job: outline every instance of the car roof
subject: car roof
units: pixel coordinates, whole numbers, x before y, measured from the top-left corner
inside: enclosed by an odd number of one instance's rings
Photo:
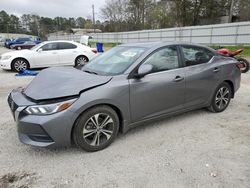
[[[19,39],[31,39],[31,37],[18,37],[20,38],[16,38]]]
[[[67,40],[55,40],[51,41],[44,41],[44,43],[58,42],[64,42],[77,43],[78,45],[78,43],[73,41]]]
[[[210,50],[214,50],[210,48],[209,47],[198,44],[188,42],[178,41],[160,41],[158,42],[147,42],[135,43],[131,43],[121,44],[120,46],[137,47],[142,47],[151,49],[153,48],[157,48],[169,45],[190,45],[200,47],[206,48]]]

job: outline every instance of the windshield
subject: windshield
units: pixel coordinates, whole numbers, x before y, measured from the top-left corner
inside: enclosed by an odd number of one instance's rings
[[[125,47],[120,46],[113,48],[105,53],[97,57],[84,66],[82,70],[85,71],[91,72],[102,75],[117,75],[123,73],[129,66],[135,62],[135,60],[139,58],[143,52],[145,52],[146,48],[140,47]]]

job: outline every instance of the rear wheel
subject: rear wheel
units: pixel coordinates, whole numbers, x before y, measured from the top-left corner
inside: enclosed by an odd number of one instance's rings
[[[232,90],[231,86],[227,83],[225,82],[221,84],[217,87],[217,88],[214,94],[211,104],[208,109],[213,112],[221,112],[225,110],[228,106],[230,102],[232,94]]]
[[[20,59],[17,59],[13,60],[13,61],[11,66],[12,70],[18,72],[22,70],[26,70],[29,69],[29,64],[27,60],[19,58]]]
[[[249,70],[249,63],[246,59],[242,58],[238,58],[237,60],[243,65],[243,68],[241,68],[241,72],[244,73],[248,72]]]
[[[89,61],[87,57],[85,56],[78,56],[75,61],[75,65],[76,67],[81,66],[83,66]]]
[[[95,151],[101,150],[105,148],[111,144],[113,142],[117,135],[119,126],[119,120],[117,115],[115,111],[111,108],[107,106],[98,106],[87,111],[80,116],[76,122],[75,126],[73,130],[73,138],[76,145],[86,151],[92,152]]]

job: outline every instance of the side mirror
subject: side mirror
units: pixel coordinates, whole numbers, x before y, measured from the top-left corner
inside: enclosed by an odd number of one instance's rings
[[[44,50],[41,48],[40,48],[36,51],[40,53]]]
[[[152,72],[153,68],[153,66],[149,64],[144,64],[140,66],[138,70],[138,72],[135,76],[135,78],[141,78],[148,74]]]

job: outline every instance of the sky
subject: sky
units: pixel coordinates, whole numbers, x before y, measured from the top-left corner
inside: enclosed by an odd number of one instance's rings
[[[0,11],[3,10],[10,14],[16,14],[14,15],[20,16],[23,14],[36,14],[40,16],[49,17],[55,17],[59,16],[64,17],[80,17],[91,18],[92,16],[92,4],[96,5],[95,6],[95,10],[96,18],[98,19],[102,19],[102,15],[100,13],[100,8],[105,4],[105,0],[0,0]]]

